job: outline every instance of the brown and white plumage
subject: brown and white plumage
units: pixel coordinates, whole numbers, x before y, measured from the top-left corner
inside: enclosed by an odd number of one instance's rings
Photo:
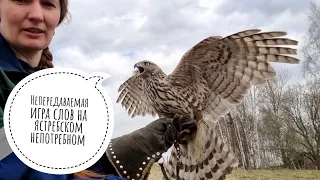
[[[281,37],[287,34],[280,31],[266,32],[262,32],[258,29],[252,29],[229,35],[225,37],[216,36],[208,37],[197,44],[184,54],[180,61],[172,73],[167,75],[155,64],[150,61],[142,61],[134,65],[140,69],[136,73],[120,86],[119,90],[121,92],[117,101],[121,103],[132,117],[139,115],[143,116],[147,114],[156,115],[160,117],[172,117],[177,113],[198,121],[198,129],[196,133],[189,141],[187,146],[180,145],[182,169],[180,171],[180,178],[189,179],[218,179],[225,175],[224,171],[236,166],[238,162],[233,153],[224,146],[220,138],[216,136],[214,129],[215,123],[219,117],[224,116],[229,110],[231,105],[239,104],[243,101],[252,85],[264,84],[268,79],[272,78],[277,74],[271,66],[269,62],[274,62],[295,64],[300,62],[298,59],[287,55],[297,55],[297,50],[287,47],[282,47],[282,45],[298,45],[297,41]],[[169,161],[165,166],[168,177],[175,178],[176,149],[173,147],[172,153]]]

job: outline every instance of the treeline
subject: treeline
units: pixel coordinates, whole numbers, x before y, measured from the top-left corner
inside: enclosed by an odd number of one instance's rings
[[[238,156],[240,164],[239,166],[247,169],[270,168],[315,169],[320,170],[320,11],[317,5],[311,1],[309,20],[310,21],[308,35],[303,45],[302,52],[305,60],[301,63],[303,72],[305,76],[305,81],[293,84],[289,84],[290,78],[290,73],[283,70],[277,72],[277,77],[267,82],[266,85],[252,88],[245,101],[241,104],[236,106],[223,118],[219,122],[217,129],[223,139],[236,154]]]
[[[240,166],[247,169],[256,168],[262,168],[279,167],[301,169],[320,169],[320,79],[307,81],[304,85],[287,85],[288,79],[287,73],[281,72],[276,80],[269,80],[266,85],[251,90],[248,97],[241,105],[234,107],[230,113],[219,121],[219,125],[217,130],[221,133],[224,140],[237,155],[240,161]]]

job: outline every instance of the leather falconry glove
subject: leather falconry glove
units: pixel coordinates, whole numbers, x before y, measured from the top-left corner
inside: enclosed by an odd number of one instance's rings
[[[196,132],[196,121],[194,120],[186,119],[181,116],[176,116],[173,118],[161,118],[152,122],[146,126],[131,133],[111,140],[106,153],[109,160],[116,170],[119,176],[133,180],[142,180],[147,179],[151,168],[154,162],[157,162],[161,158],[163,153],[167,151],[173,144],[175,142],[184,143],[189,134]]]

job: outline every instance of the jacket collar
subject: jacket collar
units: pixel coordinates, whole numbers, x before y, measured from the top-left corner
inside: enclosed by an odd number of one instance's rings
[[[30,73],[36,71],[41,69],[38,67],[34,68],[25,62],[17,58],[15,54],[11,48],[8,43],[0,33],[0,68],[4,71],[10,71],[19,72]]]

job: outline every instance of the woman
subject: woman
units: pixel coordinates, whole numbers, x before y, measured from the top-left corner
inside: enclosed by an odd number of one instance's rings
[[[0,106],[0,128],[3,129],[3,111],[5,104],[7,98],[15,84],[31,73],[43,69],[53,67],[53,57],[48,48],[54,35],[55,30],[63,21],[68,13],[68,0],[0,0]],[[184,119],[179,119],[159,119],[154,121],[148,125],[127,135],[118,138],[112,139],[110,146],[106,152],[97,163],[87,170],[78,173],[66,175],[55,175],[42,173],[26,166],[12,153],[7,156],[0,161],[0,179],[49,179],[62,180],[95,177],[105,179],[123,179],[119,177],[130,179],[145,179],[148,175],[151,165],[160,158],[162,153],[168,150],[174,141],[178,141],[182,131],[188,129],[190,133],[195,132],[195,121]],[[184,122],[181,124],[176,122]],[[120,159],[121,163],[117,163]],[[134,155],[129,154],[134,152]]]

